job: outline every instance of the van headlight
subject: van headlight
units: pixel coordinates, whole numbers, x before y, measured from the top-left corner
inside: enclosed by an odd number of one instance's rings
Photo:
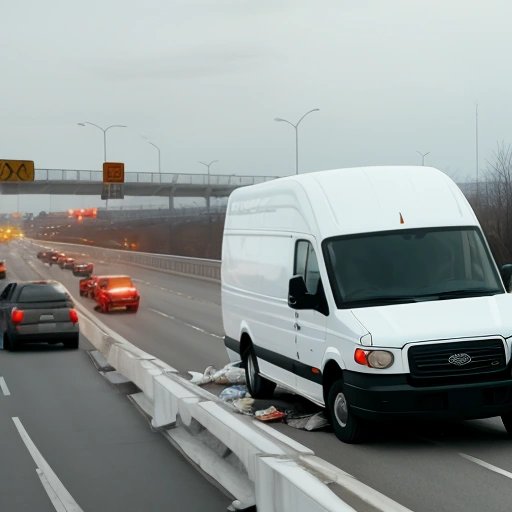
[[[384,369],[388,368],[392,365],[394,361],[394,357],[392,353],[388,351],[382,350],[365,350],[360,348],[356,348],[354,355],[354,359],[358,364],[366,366],[377,369]]]

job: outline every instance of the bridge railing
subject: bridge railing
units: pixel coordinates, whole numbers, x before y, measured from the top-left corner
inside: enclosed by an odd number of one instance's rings
[[[184,185],[209,185],[216,186],[220,185],[235,186],[241,186],[259,183],[276,179],[276,176],[248,176],[232,174],[212,174],[182,173],[135,172],[125,172],[125,183],[169,184]],[[102,171],[94,170],[39,169],[35,169],[35,181],[70,181],[93,182],[102,182],[103,176]]]

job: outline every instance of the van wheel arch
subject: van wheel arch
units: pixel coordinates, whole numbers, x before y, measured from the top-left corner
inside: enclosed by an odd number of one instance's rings
[[[343,372],[339,365],[336,361],[331,359],[326,364],[323,371],[322,376],[323,395],[324,399],[324,403],[327,407],[327,400],[329,392],[334,383],[339,380],[343,380]]]
[[[245,370],[246,382],[249,392],[253,398],[270,398],[274,391],[276,384],[269,380],[259,374],[258,364],[252,341],[248,334],[244,333],[241,338],[240,345],[240,353],[242,362],[242,366]]]

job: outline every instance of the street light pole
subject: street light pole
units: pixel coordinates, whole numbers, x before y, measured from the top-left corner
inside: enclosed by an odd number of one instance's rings
[[[158,169],[159,175],[161,172],[161,151],[159,147],[151,141],[147,140],[147,143],[151,145],[157,149],[158,153]]]
[[[214,163],[218,162],[218,160],[214,160],[208,163],[200,162],[199,163],[207,167],[208,181],[208,185],[210,185],[210,166]]]
[[[430,152],[424,153],[422,153],[419,151],[416,152],[422,157],[422,166],[424,166],[425,156],[426,156],[431,153]]]
[[[83,126],[90,125],[97,128],[103,132],[104,157],[104,162],[108,161],[107,160],[107,139],[106,134],[109,129],[118,127],[119,128],[125,128],[128,126],[122,125],[111,125],[105,128],[102,127],[94,123],[85,121],[83,122],[76,123],[80,126]]]
[[[295,129],[295,133],[296,151],[295,150],[296,156],[296,174],[299,175],[299,160],[298,137],[298,128],[300,124],[305,117],[313,112],[319,111],[321,109],[315,108],[303,114],[301,118],[295,124],[285,119],[281,118],[275,118],[274,120],[278,122],[284,122],[290,125]]]
[[[102,127],[94,123],[85,121],[83,122],[76,123],[80,126],[84,126],[89,125],[95,127],[103,132],[104,159],[104,162],[108,161],[107,160],[107,139],[106,134],[109,129],[118,127],[119,128],[126,128],[126,126],[124,125],[111,125],[105,128]],[[106,200],[106,208],[108,211],[108,197]],[[108,187],[110,187],[109,184]]]

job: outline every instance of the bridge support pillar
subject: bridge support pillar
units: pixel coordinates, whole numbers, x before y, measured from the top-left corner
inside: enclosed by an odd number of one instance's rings
[[[171,213],[174,213],[174,194],[171,192],[168,199],[169,199],[169,209]]]

